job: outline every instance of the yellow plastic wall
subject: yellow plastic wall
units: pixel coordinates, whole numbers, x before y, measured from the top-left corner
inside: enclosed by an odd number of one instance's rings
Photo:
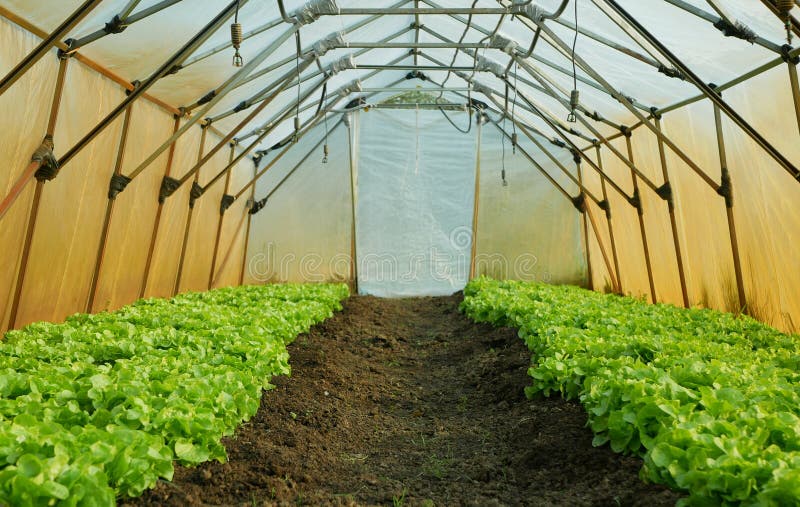
[[[76,312],[86,312],[108,199],[108,187],[120,147],[123,119],[122,115],[63,167],[57,177],[44,185],[15,327],[39,320],[59,321]],[[158,191],[167,166],[168,151],[164,152],[119,195],[114,204],[104,258],[99,273],[93,311],[113,310],[139,298],[156,215]],[[4,198],[29,164],[30,158],[43,139],[48,122],[59,64],[53,50],[0,98],[0,117],[6,124],[0,131],[0,146],[7,170],[0,171],[0,192]],[[65,83],[54,135],[56,156],[61,156],[125,98],[124,88],[73,58],[67,64]],[[188,183],[165,202],[145,292],[146,296],[171,296],[174,292],[181,244],[188,210]],[[0,223],[0,332],[9,328],[14,289],[20,274],[20,260],[36,181],[31,181]],[[224,179],[198,201],[188,244],[181,290],[203,290],[207,289],[221,197],[224,190]],[[146,100],[135,101],[121,171],[127,175],[171,135],[174,123],[173,114]],[[245,226],[240,226],[249,194],[236,202],[229,211],[222,232],[216,286],[238,284],[243,258]],[[40,42],[39,38],[0,17],[0,68],[11,68]],[[201,129],[193,128],[177,142],[171,175],[180,177],[196,163]],[[227,146],[201,170],[201,185],[226,166],[230,151]],[[231,181],[234,188],[243,186],[253,165],[246,159],[234,169]],[[207,149],[220,141],[214,133],[208,133]]]

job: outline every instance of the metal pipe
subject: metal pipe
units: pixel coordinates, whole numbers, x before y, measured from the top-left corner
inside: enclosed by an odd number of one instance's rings
[[[589,241],[589,226],[590,228],[587,206],[588,205],[584,204],[583,218],[582,223],[582,235],[586,258],[587,268],[587,288],[590,290],[594,290],[593,272],[592,268]],[[576,163],[577,178],[581,187],[583,186],[583,181],[581,164]]]
[[[725,28],[725,20],[693,5],[683,0],[664,0],[667,2],[689,13],[709,22],[716,28],[724,32]],[[782,53],[781,45],[768,40],[754,33],[754,38],[752,42],[778,54]]]
[[[122,20],[126,20],[131,14],[141,1],[142,0],[130,0],[126,6],[119,12],[119,16]]]
[[[656,130],[653,124],[647,118],[647,117],[630,104],[624,95],[615,89],[592,67],[582,58],[576,54],[575,59],[577,65],[595,79],[603,86],[625,107],[633,114],[658,137],[662,139],[669,148],[677,155],[692,169],[710,186],[716,190],[718,186],[714,180],[704,171],[682,150],[669,138]],[[547,35],[554,46],[559,48],[563,51],[569,51],[569,46],[548,28],[543,25],[543,30]]]
[[[291,24],[295,21],[288,17],[283,1],[284,0],[277,0],[277,2],[279,9],[280,14],[284,22]]]
[[[259,114],[279,95],[287,88],[292,77],[287,75],[280,86],[265,100],[235,127],[226,134],[208,153],[179,180],[181,185],[186,182],[191,175],[198,171],[224,146],[234,139],[235,135],[239,132]],[[301,67],[307,68],[312,62],[307,60]],[[217,180],[215,179],[209,184],[212,184]]]
[[[482,131],[482,123],[478,121],[477,130],[477,149],[474,179],[473,210],[471,228],[470,263],[469,280],[474,279],[476,275],[477,242],[479,227],[480,195],[481,161]],[[502,177],[505,178],[505,172]]]
[[[72,29],[98,6],[102,0],[87,0],[79,7],[31,52],[9,72],[0,81],[0,96],[4,93],[37,62]]]
[[[621,286],[619,283],[617,276],[612,268],[606,249],[599,232],[599,228],[597,224],[593,213],[590,207],[586,206],[586,214],[594,231],[596,239],[600,248],[603,259],[608,273],[611,280],[613,290],[618,293],[622,292]],[[609,229],[610,227],[610,220],[609,222]]]
[[[723,182],[720,193],[725,198],[726,214],[728,223],[730,240],[736,281],[739,306],[738,310],[744,312],[747,310],[747,301],[744,284],[739,246],[733,210],[733,186],[731,182],[727,158],[726,148],[720,108],[714,103],[714,117],[721,170],[721,178]]]
[[[239,279],[239,285],[244,285],[244,279],[247,266],[247,252],[249,248],[250,240],[250,235],[253,215],[248,210],[246,219],[247,223],[245,233],[245,242],[243,250],[242,262]],[[250,195],[249,203],[251,207],[254,202],[255,192],[255,188],[253,188]],[[257,168],[254,163],[253,173],[254,177],[257,172]]]
[[[375,88],[365,88],[361,90],[361,92],[368,93],[378,93],[395,92],[400,93],[416,91],[451,92],[466,92],[473,91],[471,87],[441,87],[443,88],[435,87],[428,88],[422,87],[414,88],[392,87],[379,87]]]
[[[91,279],[89,293],[86,305],[86,313],[92,313],[94,310],[94,305],[97,295],[102,268],[106,253],[108,238],[116,200],[116,196],[109,191],[107,203],[96,256],[94,268]],[[131,104],[125,112],[123,123],[114,170],[114,175],[119,177],[127,145],[133,107]]]
[[[129,26],[169,7],[183,0],[164,0],[156,4],[133,15],[125,15],[125,9],[111,19],[104,27],[93,32],[79,39],[68,39],[66,42],[68,49],[63,52],[67,55],[71,55],[80,49],[100,39],[112,34],[117,34],[122,32]]]
[[[17,320],[23,287],[26,278],[33,238],[35,231],[39,213],[41,200],[44,184],[44,180],[37,180],[29,214],[28,224],[21,254],[19,271],[17,277],[13,294],[9,320],[9,329],[15,329],[17,324]]]
[[[511,9],[505,8],[339,8],[337,15],[347,16],[354,15],[358,16],[365,15],[397,15],[402,16],[427,15],[512,15]]]
[[[654,304],[658,302],[654,280],[650,251],[646,230],[644,219],[644,209],[639,190],[637,173],[631,168],[631,175],[634,191],[634,195],[638,197],[637,206],[636,205],[645,261],[651,298],[651,302]],[[633,165],[634,158],[631,135],[625,135],[628,158]]]
[[[33,238],[38,217],[44,184],[46,180],[37,178],[34,194],[28,216],[28,223],[20,259],[19,268],[15,282],[10,313],[9,324],[10,329],[15,328],[18,311],[25,279],[27,274],[28,264]],[[64,79],[67,68],[67,61],[60,62],[56,86],[54,92],[48,125],[45,135],[45,139],[53,136],[60,111],[60,107],[64,88]],[[33,161],[29,167],[30,178],[34,177],[41,164]],[[29,179],[21,179],[22,187]]]
[[[59,161],[59,165],[63,167],[67,163],[113,122],[129,105],[143,94],[176,65],[180,63],[201,45],[234,14],[237,7],[237,2],[245,3],[249,0],[234,0],[216,16],[181,48],[163,64],[148,78],[138,86],[96,126],[70,149]]]
[[[797,64],[798,65],[797,59],[787,61],[787,66],[790,78],[790,82],[793,100],[798,127],[800,130],[800,84],[798,78]]]
[[[238,192],[234,197],[237,199],[246,191],[251,187],[279,160],[297,143],[292,143],[287,146],[264,168],[257,173],[255,177]],[[299,140],[311,130],[324,116],[327,112],[327,110],[331,108],[342,99],[340,96],[323,109],[322,115],[318,115],[314,118],[312,118],[309,125],[304,127],[302,131],[298,133],[297,138]],[[245,154],[249,153],[253,149],[260,143],[263,137],[254,142],[245,150]]]
[[[2,219],[23,191],[27,185],[33,178],[35,174],[41,166],[41,162],[31,161],[28,166],[12,187],[7,195],[0,204],[0,221]],[[62,59],[59,63],[59,67],[56,79],[56,84],[46,132],[46,136],[53,137],[62,99],[66,72],[69,59]]]
[[[188,118],[184,125],[160,146],[155,150],[128,175],[132,180],[140,174],[167,149],[171,146],[193,126],[200,121],[203,117],[208,112],[233,89],[234,85],[242,78],[247,75],[255,68],[259,65],[287,39],[295,32],[296,26],[283,34],[254,58],[249,60],[245,66],[243,67],[214,92],[214,96],[204,104],[204,107],[196,114]]]
[[[800,170],[793,164],[751,125],[715,91],[690,69],[675,55],[614,0],[602,0],[610,6],[621,16],[640,34],[651,44],[657,48],[672,64],[682,72],[718,107],[752,139],[758,144],[796,180],[800,180]]]
[[[607,225],[611,247],[614,267],[616,275],[616,285],[619,293],[623,293],[622,277],[621,274],[614,232],[610,202],[608,199],[606,184],[606,179],[601,178],[601,189],[603,197],[603,201],[607,204],[605,210]],[[597,166],[603,169],[604,165],[600,145],[596,145]]]
[[[358,295],[358,273],[357,250],[357,222],[356,218],[357,212],[357,194],[354,156],[353,135],[351,123],[347,123],[348,147],[349,170],[350,182],[351,214],[351,243],[350,247],[351,251],[350,267],[353,292]]]
[[[770,70],[785,62],[785,57],[778,57],[732,80],[717,86],[716,91],[721,92],[727,90],[752,78]],[[663,108],[657,109],[657,113],[662,115],[667,113],[697,102],[707,97],[702,93],[691,98],[685,99]],[[787,52],[786,58],[790,60],[796,60],[800,54],[800,48],[795,48]]]
[[[672,194],[671,186],[670,187],[670,194],[667,201],[674,247],[676,256],[678,272],[683,302],[685,308],[690,308],[690,304],[684,266],[675,210],[674,198]],[[670,178],[667,163],[664,145],[659,137],[657,140],[662,173],[666,185],[670,185]],[[661,122],[657,115],[654,119],[657,130],[661,130]]]
[[[532,54],[532,58],[546,66],[572,79],[573,75],[572,71],[536,54]],[[596,82],[583,76],[578,73],[577,80],[617,100],[617,98],[606,89]],[[642,104],[632,97],[626,97],[627,101],[637,108],[648,113],[650,112],[651,108]],[[424,26],[421,29],[440,40],[447,42],[454,42]],[[473,23],[472,27],[482,33],[492,33],[487,30]],[[464,48],[458,48],[465,54],[474,58],[474,52]],[[459,17],[452,17],[464,23],[467,22]],[[515,74],[510,74],[513,76],[520,78]],[[421,0],[430,3],[429,0]]]
[[[186,254],[192,223],[194,207],[194,202],[190,196],[184,232],[180,254],[178,268],[175,282],[173,290],[173,295],[179,294],[184,267]],[[198,160],[202,159],[208,129],[203,127],[198,152]],[[198,185],[199,173],[195,173],[194,183]]]
[[[164,202],[159,198],[156,214],[154,221],[148,253],[139,293],[140,300],[145,297],[146,290],[157,240],[160,225],[163,212]],[[173,164],[176,145],[174,142],[170,147],[164,175],[164,178],[170,177]],[[180,126],[180,117],[176,115],[174,119],[173,133],[177,132]]]
[[[358,64],[357,67],[360,70],[390,70],[413,71],[421,71],[425,72],[436,71],[444,71],[448,70],[455,71],[468,72],[473,70],[473,66],[446,66],[424,65],[415,64],[403,65],[370,64],[369,64]],[[418,56],[416,53],[414,56]]]
[[[454,42],[448,43],[424,42],[417,43],[413,42],[387,43],[365,42],[348,42],[336,47],[341,48],[353,48],[390,49],[481,49],[485,49],[489,47],[486,43],[467,43],[469,42],[459,43]]]
[[[218,255],[225,215],[225,210],[221,206],[220,210],[217,227],[211,264],[208,281],[208,290],[211,290],[213,285],[215,269],[217,262]],[[225,184],[224,195],[228,194],[230,186],[232,171],[228,171]],[[232,162],[235,155],[236,143],[230,143],[229,163]]]

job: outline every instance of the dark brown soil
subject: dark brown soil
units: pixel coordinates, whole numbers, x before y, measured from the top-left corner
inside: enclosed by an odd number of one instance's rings
[[[679,494],[639,481],[640,460],[615,454],[609,448],[592,448],[592,433],[585,427],[586,415],[578,404],[555,398],[526,400],[523,390],[528,384],[529,353],[515,331],[474,324],[458,312],[459,296],[455,297],[391,300],[355,296],[345,303],[345,311],[300,337],[290,348],[293,376],[275,379],[276,389],[264,393],[260,412],[227,442],[229,463],[208,463],[194,469],[177,468],[173,483],[164,483],[129,504],[150,506],[253,505],[473,505],[478,506],[523,505],[600,506],[637,505],[652,507],[674,505]]]

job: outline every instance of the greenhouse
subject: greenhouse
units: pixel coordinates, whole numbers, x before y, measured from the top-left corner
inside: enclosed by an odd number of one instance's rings
[[[800,264],[794,260],[800,223],[800,106],[800,1],[791,0],[156,0],[0,0],[0,154],[0,365],[0,505],[800,505]]]

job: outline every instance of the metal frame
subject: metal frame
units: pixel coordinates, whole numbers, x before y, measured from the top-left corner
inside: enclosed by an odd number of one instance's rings
[[[577,167],[577,178],[561,164],[558,164],[576,185],[581,192],[606,211],[614,263],[613,271],[602,243],[601,248],[608,268],[616,288],[622,291],[619,265],[613,233],[610,210],[607,204],[606,184],[609,184],[631,204],[637,207],[652,299],[656,301],[656,291],[651,267],[642,206],[635,204],[639,189],[637,184],[640,180],[657,193],[668,205],[684,305],[690,305],[672,196],[665,198],[661,192],[670,183],[665,152],[667,146],[713,189],[725,197],[740,306],[745,309],[747,304],[733,213],[733,205],[722,124],[722,112],[796,179],[800,180],[800,171],[727,103],[721,96],[721,91],[786,62],[789,73],[789,81],[795,104],[795,112],[800,130],[800,84],[796,69],[800,50],[780,46],[756,35],[753,41],[764,48],[781,56],[719,87],[713,87],[701,81],[699,77],[614,0],[592,0],[595,5],[636,43],[645,53],[629,48],[582,27],[577,29],[584,35],[593,39],[601,44],[660,70],[673,78],[677,72],[688,79],[700,90],[702,94],[661,109],[650,108],[631,100],[609,84],[604,77],[577,54],[574,61],[589,77],[577,77],[584,83],[614,98],[639,121],[629,126],[616,126],[596,112],[591,112],[581,104],[580,109],[591,120],[621,129],[620,133],[613,136],[603,136],[592,123],[581,117],[581,124],[596,137],[590,138],[561,123],[556,116],[527,94],[519,89],[516,80],[529,87],[535,92],[544,93],[554,98],[563,106],[567,106],[566,93],[551,76],[533,65],[530,61],[536,61],[558,72],[569,73],[569,70],[532,53],[538,39],[542,39],[566,57],[569,53],[570,47],[550,29],[545,22],[553,19],[562,26],[575,27],[572,23],[557,18],[568,4],[568,0],[563,0],[558,10],[553,13],[547,13],[535,20],[518,16],[522,23],[535,33],[529,51],[520,50],[513,54],[505,74],[499,77],[507,87],[515,90],[521,102],[513,101],[517,106],[538,115],[574,155]],[[341,48],[361,48],[357,55],[364,54],[373,48],[398,48],[415,50],[402,57],[413,56],[413,65],[367,65],[359,69],[375,71],[367,79],[383,71],[407,70],[428,71],[474,71],[473,67],[452,65],[447,67],[416,50],[427,48],[452,48],[467,55],[474,56],[478,50],[489,47],[484,41],[479,42],[457,43],[449,41],[421,24],[421,15],[447,15],[463,23],[467,30],[472,29],[487,36],[497,32],[504,18],[514,13],[508,0],[498,0],[500,8],[445,8],[438,6],[431,0],[413,0],[414,8],[403,8],[397,6],[410,4],[412,0],[404,0],[387,9],[363,8],[340,9],[338,14],[346,16],[372,16],[353,25],[348,31],[354,31],[386,15],[405,15],[414,17],[414,24],[379,42],[355,42],[342,44]],[[667,136],[661,131],[661,114],[705,98],[709,99],[714,106],[715,122],[722,174],[722,183],[718,183],[701,168]],[[67,163],[120,115],[126,114],[114,171],[117,176],[121,174],[132,104],[140,97],[160,78],[178,69],[198,62],[229,47],[229,44],[224,44],[189,59],[196,49],[230,17],[237,1],[231,3],[144,82],[133,89],[131,94],[74,146],[68,150],[59,162],[63,165]],[[248,33],[251,37],[277,26],[283,22],[292,23],[292,27],[281,36],[282,40],[263,50],[257,58],[258,62],[228,78],[211,94],[182,110],[186,111],[205,106],[180,128],[180,118],[176,117],[174,135],[152,155],[150,159],[131,173],[134,178],[167,149],[171,150],[165,173],[171,172],[176,141],[224,96],[231,91],[289,63],[294,57],[285,59],[264,70],[253,73],[257,65],[267,59],[273,51],[300,28],[300,24],[287,15],[280,0],[281,18],[261,26]],[[297,86],[325,72],[318,60],[320,71],[312,74],[292,76],[288,73],[254,97],[254,102],[260,102],[259,106],[232,130],[222,136],[223,140],[204,156],[203,151],[206,142],[201,142],[197,164],[181,178],[181,183],[192,176],[197,177],[200,168],[223,146],[235,139],[236,134],[257,117],[269,104],[271,100],[296,81]],[[66,20],[0,82],[0,95],[6,90],[28,69],[54,46],[59,46],[58,41],[98,4],[100,0],[89,0]],[[630,133],[641,126],[647,127],[657,138],[663,178],[666,185],[659,187],[638,169],[634,161]],[[206,185],[206,189],[224,175],[230,183],[230,169],[263,141],[269,133],[291,117],[294,108],[299,109],[325,81],[327,77],[298,101],[286,108],[263,127],[247,135],[242,139],[256,136],[255,140],[236,157],[236,146],[231,146],[231,158],[229,165]],[[44,181],[37,181],[22,255],[23,261],[16,282],[11,324],[14,326],[24,281],[27,258],[30,253],[39,206],[41,202]],[[630,196],[615,182],[604,173],[601,146],[605,147],[629,167],[633,181],[634,195]],[[89,311],[93,310],[104,253],[113,211],[114,199],[109,196],[87,307]],[[132,14],[140,0],[130,0],[125,7],[112,21],[124,27],[179,2],[181,0],[165,0],[138,13]],[[707,1],[719,17],[705,11],[693,7],[682,0],[666,0],[672,4],[714,24],[721,20],[731,25],[736,21],[714,0]],[[581,162],[589,164],[600,176],[603,193],[601,201],[583,187]],[[23,178],[12,187],[12,191],[0,205],[0,220],[38,168],[32,163],[23,174]],[[587,265],[591,275],[591,260],[589,256],[589,221],[594,228],[597,241],[601,242],[590,206],[584,210],[584,240],[587,257]],[[494,31],[486,29],[464,19],[462,15],[500,15],[500,21]],[[64,54],[70,55],[81,47],[115,31],[107,27],[69,44]],[[60,69],[48,132],[52,132],[57,113],[66,70],[66,59]],[[154,226],[150,251],[140,294],[144,295],[157,236],[163,203],[160,203]],[[340,96],[326,106],[322,114],[313,116],[299,134],[305,134],[322,118],[326,116],[334,105],[344,97]],[[186,244],[191,226],[191,209],[186,226],[180,266],[176,277],[175,290],[180,288],[181,274],[186,252]],[[209,280],[209,287],[213,282],[224,214],[221,213]],[[525,125],[515,118],[511,118],[528,137],[535,142],[550,159],[556,160],[543,144],[538,142]],[[504,105],[494,98],[494,93],[502,97],[502,91],[490,86],[488,98],[506,117],[508,102]],[[431,91],[469,92],[472,96],[477,90],[470,85],[464,88],[439,86]],[[513,83],[508,74],[512,63],[517,63],[534,81],[515,74]],[[621,136],[626,138],[627,156],[615,148],[610,141]],[[407,88],[392,87],[366,88],[362,92],[373,93],[389,91],[405,92]],[[390,42],[394,37],[414,30],[414,42]],[[570,136],[577,136],[590,142],[590,146],[581,151]],[[436,37],[442,42],[419,42],[422,30]],[[266,171],[257,171],[253,181],[236,194],[237,199]],[[800,26],[795,18],[790,19],[793,32],[800,36]],[[439,65],[419,66],[420,55]],[[593,161],[585,152],[593,147],[597,151],[597,162]],[[552,180],[565,196],[575,203],[574,197],[556,182]],[[449,108],[462,106],[450,104],[430,104],[434,107]],[[775,7],[770,0],[761,1],[775,13]],[[211,126],[207,120],[203,128],[203,140]],[[544,169],[523,150],[525,154],[538,169]],[[269,169],[287,149],[270,162]],[[315,61],[304,62],[303,71]],[[495,126],[508,136],[506,132],[495,122]],[[357,273],[354,268],[353,278],[357,281]],[[248,0],[241,0],[238,4],[243,5]],[[310,103],[303,111],[314,105]],[[250,223],[248,218],[248,239]],[[429,7],[419,7],[422,3]]]
[[[28,55],[0,80],[0,96],[7,90],[37,62],[54,47],[63,36],[71,30],[100,4],[103,0],[87,0],[79,7],[63,22],[50,34]]]

